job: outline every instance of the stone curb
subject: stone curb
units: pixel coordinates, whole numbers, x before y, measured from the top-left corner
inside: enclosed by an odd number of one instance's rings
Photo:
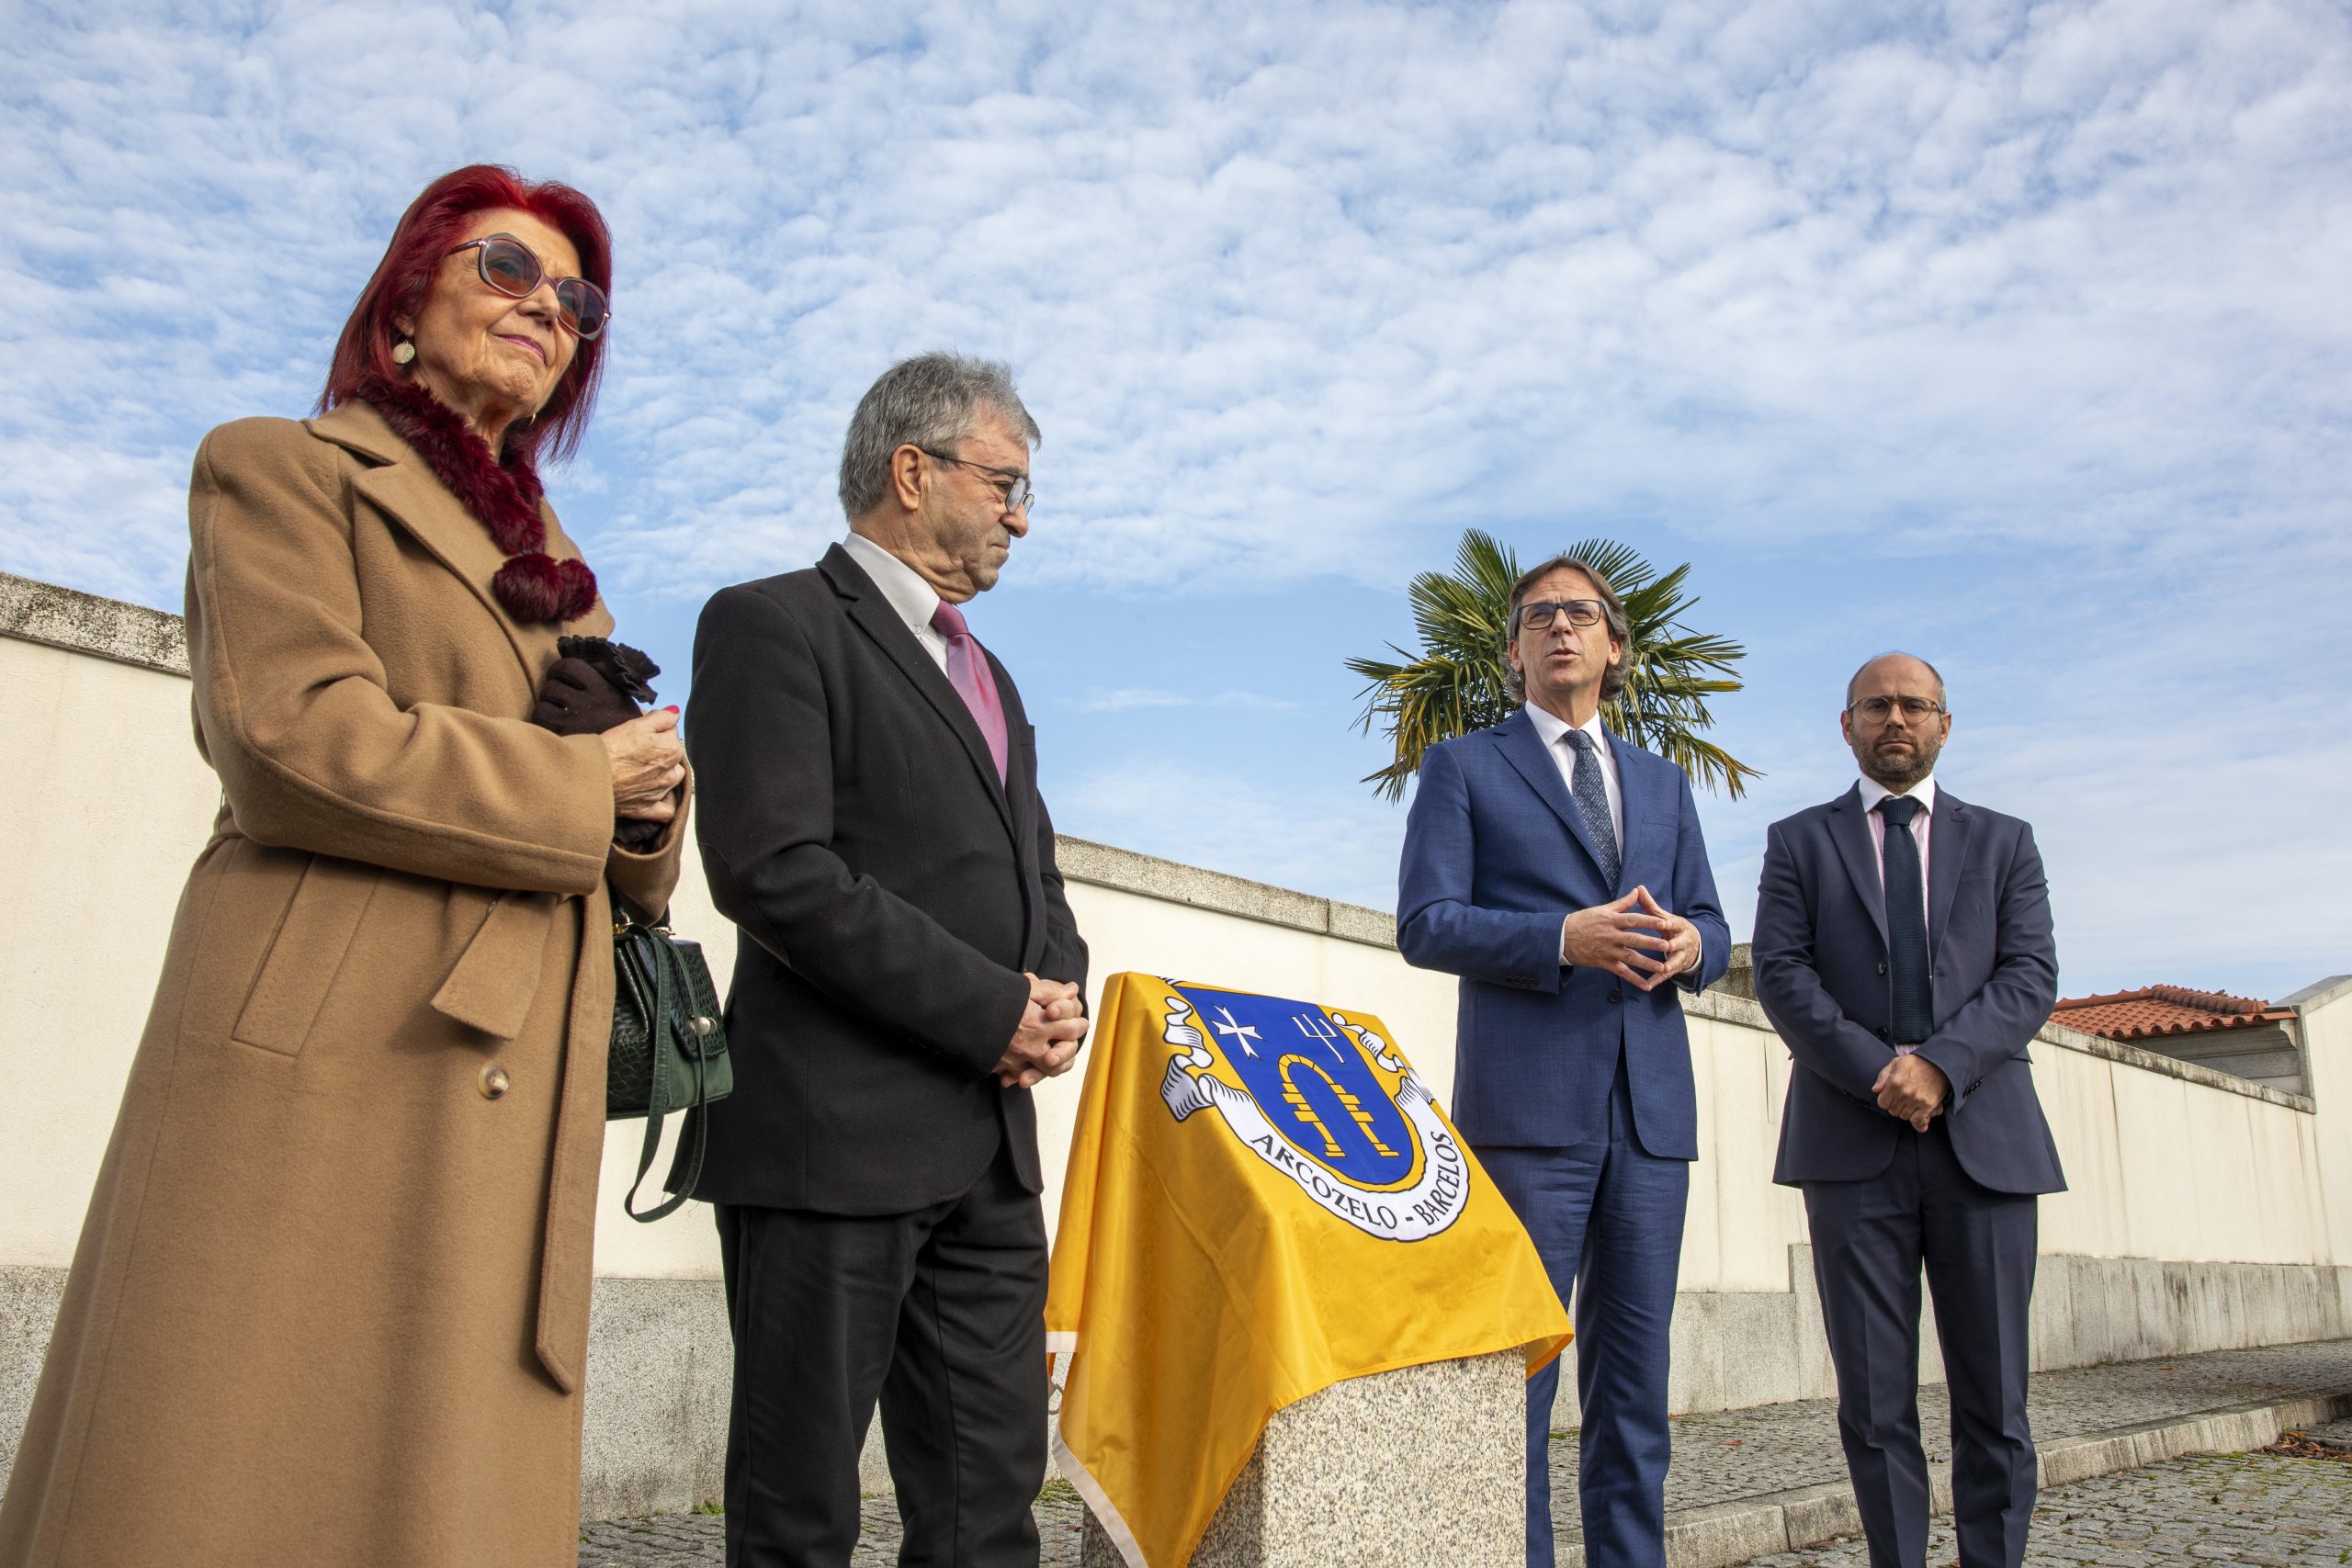
[[[2306,1429],[2352,1414],[2352,1388],[2328,1393],[2278,1402],[2253,1402],[2052,1440],[2038,1447],[2039,1483],[2043,1490],[2198,1452],[2242,1452],[2268,1446],[2285,1431]],[[1808,1548],[1861,1529],[1851,1485],[1838,1481],[1669,1513],[1666,1526],[1668,1568],[1729,1568],[1757,1557]],[[1949,1465],[1930,1468],[1931,1509],[1939,1516],[1950,1512]],[[1557,1551],[1559,1568],[1585,1568],[1582,1545],[1562,1545]]]

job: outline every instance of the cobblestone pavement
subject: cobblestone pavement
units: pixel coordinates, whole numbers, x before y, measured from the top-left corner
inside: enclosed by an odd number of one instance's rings
[[[2191,1456],[2141,1469],[2116,1472],[2046,1492],[2035,1512],[2025,1561],[2030,1568],[2337,1568],[2352,1562],[2352,1463],[2249,1454]],[[1866,1568],[1869,1554],[1858,1538],[1811,1550],[1755,1559],[1746,1568]],[[1939,1521],[1932,1529],[1926,1560],[1932,1563],[1952,1562],[1957,1550],[1949,1521]]]
[[[723,1562],[722,1520],[718,1517],[693,1514],[611,1521],[583,1528],[579,1560],[582,1568],[704,1568]],[[1060,1483],[1051,1483],[1034,1508],[1040,1529],[1042,1568],[1077,1568],[1084,1508],[1074,1492]],[[896,1562],[900,1526],[893,1498],[869,1495],[862,1505],[863,1534],[851,1561],[855,1568],[888,1568]]]
[[[2030,1411],[2036,1439],[2044,1440],[2124,1427],[2194,1411],[2352,1387],[2352,1340],[2188,1356],[2037,1374],[2031,1381]],[[1836,1430],[1834,1401],[1788,1403],[1679,1417],[1666,1499],[1669,1512],[1846,1478]],[[1572,1434],[1552,1445],[1555,1531],[1562,1542],[1582,1539],[1576,1503],[1577,1442]],[[1949,1409],[1942,1385],[1921,1388],[1919,1404],[1923,1444],[1933,1465],[1949,1462]]]
[[[2226,1461],[2192,1459],[2086,1482],[2049,1494],[2037,1517],[2032,1562],[2132,1564],[2180,1562],[2352,1565],[2352,1465],[2251,1456]],[[2031,1414],[2037,1439],[2049,1440],[2260,1400],[2282,1399],[2352,1386],[2352,1340],[2199,1355],[2039,1374],[2032,1380]],[[1830,1401],[1807,1401],[1679,1417],[1666,1502],[1675,1511],[1845,1478]],[[721,1562],[719,1519],[690,1515],[607,1522],[582,1530],[581,1568],[695,1568]],[[1036,1506],[1046,1568],[1076,1568],[1082,1505],[1057,1483]],[[1562,1544],[1581,1539],[1576,1500],[1577,1439],[1571,1433],[1553,1444],[1555,1524]],[[865,1529],[854,1563],[882,1565],[895,1561],[899,1527],[893,1500],[877,1496],[865,1503]],[[1948,1409],[1940,1385],[1920,1390],[1922,1435],[1933,1463],[1948,1461]],[[1758,1563],[1861,1563],[1859,1544],[1762,1560]],[[2237,1555],[2240,1537],[2256,1524],[2230,1522],[2244,1509],[2260,1509],[2267,1555]],[[2295,1535],[2307,1511],[2335,1518],[2336,1534]],[[2165,1509],[2180,1511],[2180,1551],[2209,1541],[2201,1555],[2149,1556],[2174,1550],[2176,1524]],[[2115,1545],[2075,1550],[2068,1543],[2112,1528]],[[1939,1525],[1930,1562],[1951,1562],[1950,1531]],[[2352,1419],[2311,1434],[2352,1443]]]

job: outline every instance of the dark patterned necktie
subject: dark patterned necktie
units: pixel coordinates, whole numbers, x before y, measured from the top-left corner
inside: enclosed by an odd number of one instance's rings
[[[1922,804],[1916,798],[1889,796],[1876,807],[1883,818],[1883,876],[1892,983],[1892,1030],[1895,1043],[1913,1045],[1925,1041],[1933,1031],[1931,986],[1923,876],[1917,844],[1909,829]]]
[[[1577,753],[1573,772],[1572,791],[1596,852],[1605,883],[1613,889],[1619,880],[1621,862],[1620,852],[1609,809],[1601,762],[1595,753],[1590,735],[1580,729],[1571,729],[1565,738]]]

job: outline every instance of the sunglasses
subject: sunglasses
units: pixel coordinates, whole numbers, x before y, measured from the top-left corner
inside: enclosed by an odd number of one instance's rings
[[[476,249],[479,272],[482,282],[501,293],[518,299],[530,297],[547,278],[544,267],[536,254],[514,236],[500,232],[466,242],[450,249],[449,255],[469,249]],[[582,339],[594,339],[602,333],[610,317],[609,302],[599,288],[582,277],[568,277],[552,280],[561,325]]]

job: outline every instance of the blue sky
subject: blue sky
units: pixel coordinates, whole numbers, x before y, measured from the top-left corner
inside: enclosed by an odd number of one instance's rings
[[[608,390],[584,455],[548,484],[631,637],[683,680],[695,613],[717,585],[807,564],[841,528],[831,473],[849,408],[891,358],[941,345],[1010,360],[1043,430],[1034,531],[971,623],[1022,679],[1064,831],[1387,908],[1403,816],[1356,782],[1384,761],[1340,660],[1408,637],[1403,585],[1481,525],[1531,556],[1597,534],[1692,568],[1698,624],[1747,643],[1748,690],[1720,704],[1717,739],[1768,774],[1746,800],[1701,799],[1724,903],[1745,936],[1765,824],[1849,779],[1833,716],[1850,667],[1892,645],[1939,662],[1958,716],[1939,778],[1957,794],[2033,819],[2051,865],[2068,993],[2165,981],[2271,997],[2352,965],[2352,838],[2345,830],[2352,533],[2352,20],[2334,3],[1875,4],[959,6],[663,4],[57,6],[15,0],[0,86],[0,569],[176,609],[189,453],[223,419],[305,411],[339,322],[401,207],[435,174],[479,159],[576,183],[604,205],[619,247]]]

